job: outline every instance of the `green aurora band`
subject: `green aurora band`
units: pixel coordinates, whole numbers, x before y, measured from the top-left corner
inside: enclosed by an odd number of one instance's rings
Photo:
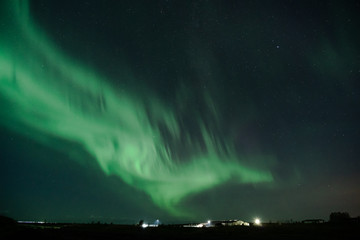
[[[202,135],[202,142],[191,138],[191,134],[182,129],[174,113],[157,99],[149,94],[144,101],[132,94],[116,91],[106,79],[88,68],[66,56],[49,41],[45,33],[37,27],[29,15],[29,4],[25,1],[3,1],[1,6],[0,45],[0,123],[10,129],[19,133],[30,132],[33,139],[46,144],[49,139],[61,139],[79,144],[96,160],[103,171],[108,175],[116,175],[126,183],[148,194],[156,205],[177,217],[186,213],[178,208],[179,201],[192,194],[214,187],[231,179],[239,183],[273,182],[271,172],[264,170],[256,170],[241,164],[230,143],[221,144],[201,119],[194,119]],[[162,133],[164,127],[174,142],[180,143],[181,136],[187,136],[187,146],[191,146],[191,155],[181,160],[168,145]]]

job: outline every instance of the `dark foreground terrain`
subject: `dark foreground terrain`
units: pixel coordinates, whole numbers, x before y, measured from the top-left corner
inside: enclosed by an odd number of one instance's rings
[[[163,239],[250,239],[358,239],[360,231],[360,227],[358,224],[354,225],[337,225],[325,223],[321,224],[306,224],[272,225],[257,227],[244,227],[240,226],[228,227],[196,228],[185,228],[177,226],[162,226],[155,228],[149,228],[143,229],[139,227],[127,225],[85,224],[19,224],[15,223],[0,226],[0,239],[37,239],[100,239],[152,239],[156,240]]]

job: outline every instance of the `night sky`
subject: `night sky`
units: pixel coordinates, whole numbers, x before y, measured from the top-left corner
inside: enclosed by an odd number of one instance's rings
[[[360,216],[360,14],[360,1],[174,1],[170,0],[154,1],[8,1],[0,3],[0,214],[20,220],[40,220],[53,221],[135,223],[142,219],[149,221],[159,219],[164,223],[213,219],[238,219],[252,221],[256,216],[265,221],[303,220],[309,218],[328,218],[331,212],[346,211],[352,216]]]

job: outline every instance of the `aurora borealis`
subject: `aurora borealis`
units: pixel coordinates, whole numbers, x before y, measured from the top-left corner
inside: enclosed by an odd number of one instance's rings
[[[305,214],[322,217],[332,211],[341,210],[360,214],[359,191],[355,186],[358,178],[359,107],[359,36],[355,29],[360,20],[351,7],[360,8],[358,3],[341,4],[337,1],[321,4],[296,4],[289,1],[268,8],[250,1],[225,3],[213,1],[158,1],[151,3],[140,1],[106,2],[86,1],[70,2],[54,1],[5,1],[1,3],[0,48],[0,122],[2,131],[1,182],[4,196],[0,202],[0,213],[19,218],[42,218],[58,220],[87,221],[93,219],[121,221],[135,221],[140,218],[157,218],[156,214],[170,220],[212,218],[248,218],[256,214],[264,214],[268,218],[300,218]],[[300,11],[293,16],[280,8]],[[314,15],[301,15],[310,7]],[[266,209],[268,204],[274,206],[273,211]]]

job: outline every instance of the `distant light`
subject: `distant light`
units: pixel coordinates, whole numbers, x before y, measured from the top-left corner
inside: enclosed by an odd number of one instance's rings
[[[256,218],[254,222],[256,226],[257,225],[260,225],[261,223],[260,219],[258,218]]]
[[[17,221],[18,223],[31,224],[43,224],[46,222],[42,221]]]
[[[209,220],[206,222],[209,224],[212,222]]]
[[[140,226],[143,228],[147,228],[148,226],[148,224],[146,223],[144,223]]]

